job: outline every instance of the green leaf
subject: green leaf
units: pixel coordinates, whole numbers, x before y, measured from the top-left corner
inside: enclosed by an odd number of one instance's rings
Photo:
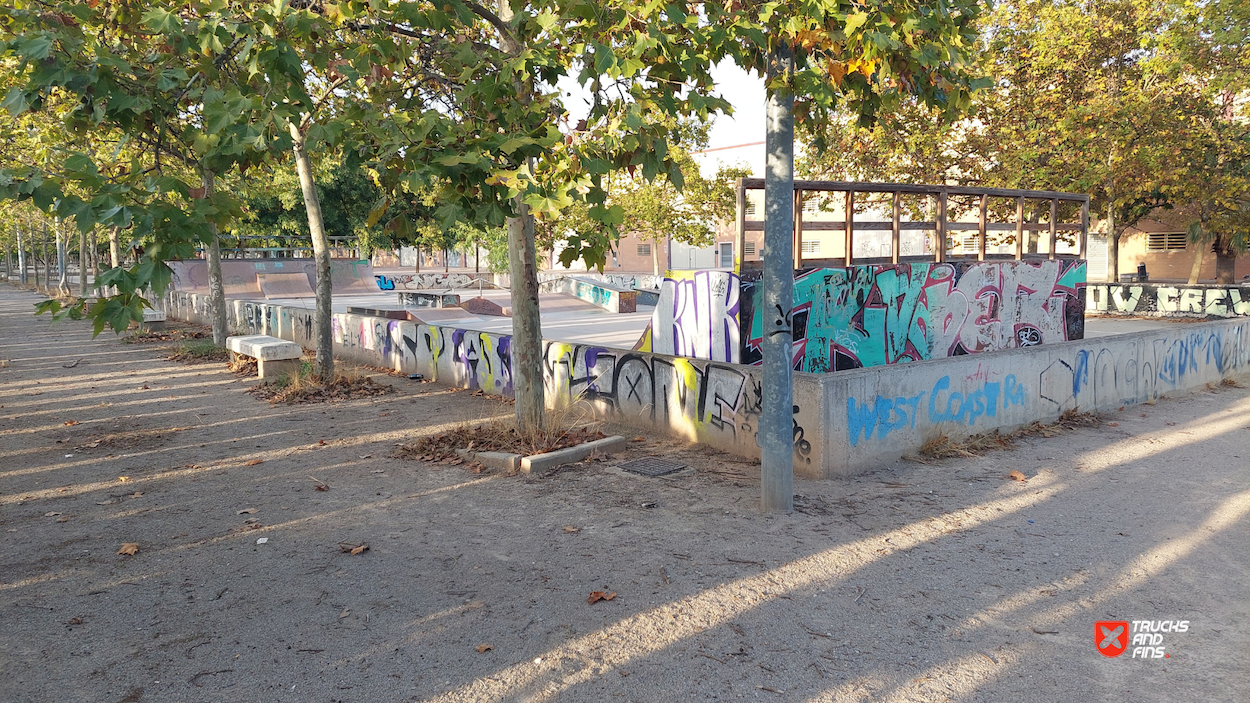
[[[5,98],[0,104],[10,115],[15,117],[23,113],[29,108],[24,91],[20,87],[15,87],[10,89]]]

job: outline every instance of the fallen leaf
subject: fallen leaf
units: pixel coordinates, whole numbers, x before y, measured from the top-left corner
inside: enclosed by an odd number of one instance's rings
[[[68,517],[61,517],[56,520],[56,522],[61,523],[68,522],[70,518]]]
[[[487,651],[493,650],[493,645],[484,643],[477,646],[475,650],[479,653],[483,653]]]
[[[318,440],[318,444],[319,446],[323,446],[327,444],[325,440],[321,439],[323,440]]]
[[[320,491],[328,491],[329,487],[328,485],[322,484],[318,484],[315,486],[315,490]]]
[[[109,505],[115,503],[116,501],[109,499],[111,500],[107,500],[100,502],[96,502],[96,505]]]
[[[119,476],[118,478],[119,482],[124,483],[130,480],[130,476]]]
[[[353,548],[349,552],[349,554],[354,555],[360,554],[369,549],[369,547],[367,544],[363,544]]]
[[[587,603],[592,604],[600,600],[609,601],[615,598],[617,594],[614,592],[608,593],[604,591],[592,591],[587,598]]]
[[[136,543],[123,543],[117,554],[122,555],[128,555],[128,556],[137,554],[139,550],[139,545]]]
[[[80,424],[78,421],[74,420],[70,420],[63,423],[66,426],[72,426]]]
[[[67,625],[79,625],[83,624],[84,620],[80,617],[75,617],[66,622]]]
[[[133,498],[141,497],[144,493],[142,491],[137,491],[129,495]]]
[[[1111,422],[1107,424],[1109,425],[1107,426],[1114,427],[1118,427],[1120,423],[1116,422]]]
[[[373,454],[368,454],[360,457],[360,459],[368,459],[373,458]]]
[[[246,466],[250,466],[258,465],[264,462],[260,459],[254,459],[246,462]]]
[[[350,613],[350,610],[346,609],[340,613],[338,617],[340,619],[346,618]]]
[[[580,532],[580,528],[573,526],[565,526],[562,528],[564,533],[575,534]]]
[[[1025,481],[1028,479],[1024,474],[1017,470],[1012,470],[1009,475],[1012,480],[1019,481]]]
[[[258,508],[249,508],[236,511],[236,514],[240,515],[247,514],[254,514],[258,512]]]
[[[53,517],[62,515],[62,513],[58,512],[48,512],[44,514],[44,517]]]
[[[642,436],[638,436],[632,439],[632,441],[637,442],[644,442],[646,441],[644,437]]]

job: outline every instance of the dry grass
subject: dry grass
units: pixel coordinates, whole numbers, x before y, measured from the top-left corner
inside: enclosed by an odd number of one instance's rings
[[[198,339],[191,341],[184,341],[171,348],[170,353],[166,358],[170,360],[189,364],[198,363],[229,361],[230,357],[228,350],[222,347],[216,346],[211,339],[202,340]]]
[[[1224,387],[1237,388],[1243,388],[1245,387],[1236,380],[1232,378],[1225,378],[1221,381],[1220,385]]]
[[[447,432],[420,438],[414,442],[399,445],[395,457],[426,461],[457,460],[456,450],[495,451],[527,455],[540,454],[574,446],[605,437],[600,423],[588,420],[585,410],[574,405],[561,409],[549,410],[545,415],[545,425],[537,430],[525,431],[518,429],[514,420],[496,421],[481,424],[465,423]]]
[[[1101,424],[1101,417],[1096,413],[1083,413],[1074,409],[1063,413],[1056,422],[1048,424],[1036,422],[1007,434],[997,431],[973,435],[963,439],[953,439],[944,434],[940,435],[925,442],[914,459],[921,462],[951,458],[964,458],[982,455],[987,452],[1013,448],[1018,440],[1028,436],[1055,437],[1080,427],[1091,427]]]
[[[270,382],[264,382],[249,389],[249,393],[275,404],[280,403],[295,404],[338,401],[378,396],[396,392],[392,385],[378,383],[371,378],[366,370],[336,363],[334,378],[328,382],[312,373],[312,362],[304,360],[298,373],[283,375]],[[236,370],[235,366],[245,367],[247,361],[255,373],[255,360],[245,358],[232,363],[232,370]]]
[[[180,325],[179,327],[149,332],[137,331],[122,338],[121,342],[125,344],[139,344],[163,342],[181,342],[189,340],[211,339],[212,335],[211,330],[200,326]]]

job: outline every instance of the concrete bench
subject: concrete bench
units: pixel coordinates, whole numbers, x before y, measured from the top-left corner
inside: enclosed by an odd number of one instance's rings
[[[144,332],[151,332],[164,330],[166,326],[167,315],[164,310],[145,308],[143,312],[142,322],[138,326]]]
[[[264,379],[281,375],[299,373],[303,349],[297,344],[266,335],[250,335],[227,337],[227,348],[232,354],[256,359],[258,366],[258,378]]]

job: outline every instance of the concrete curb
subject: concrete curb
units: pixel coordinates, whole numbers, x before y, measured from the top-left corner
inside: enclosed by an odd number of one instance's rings
[[[499,469],[507,471],[516,471],[520,469],[522,460],[522,455],[512,453],[488,451],[476,452],[465,449],[457,449],[456,454],[467,461],[476,461],[489,468]]]
[[[530,473],[544,470],[558,466],[579,461],[595,453],[604,454],[610,454],[625,446],[626,440],[620,436],[611,436],[575,446],[546,453],[529,456],[521,459],[520,468],[521,473]]]

